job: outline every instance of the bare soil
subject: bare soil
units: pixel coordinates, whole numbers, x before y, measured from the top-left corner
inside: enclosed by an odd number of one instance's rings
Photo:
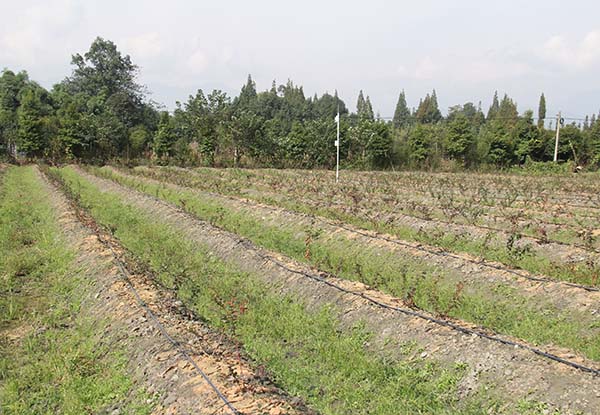
[[[460,223],[432,218],[428,219],[400,212],[384,203],[375,204],[378,210],[374,215],[372,201],[368,198],[361,203],[354,205],[346,198],[336,194],[319,196],[312,188],[306,192],[307,197],[298,196],[297,201],[303,205],[315,208],[329,208],[365,220],[408,229],[430,235],[456,235],[466,240],[477,241],[491,247],[498,248],[505,248],[512,235],[511,231],[499,229],[499,225],[490,227],[465,223]],[[529,249],[532,254],[563,266],[583,266],[592,263],[600,267],[600,253],[597,248],[593,249],[588,249],[580,245],[572,245],[550,241],[546,241],[540,238],[524,235],[515,242],[515,247]],[[242,183],[240,195],[252,198],[267,198],[284,201],[289,200],[290,196],[285,194],[286,190],[285,184],[281,193],[265,188],[244,188]],[[177,169],[199,177],[203,177],[193,170]],[[548,232],[558,230],[547,228]],[[551,211],[552,206],[546,210]]]
[[[590,334],[600,331],[600,291],[589,291],[538,275],[534,275],[519,269],[517,275],[514,270],[499,263],[486,262],[481,259],[464,253],[448,255],[442,250],[432,246],[401,240],[393,236],[360,229],[348,224],[339,224],[324,218],[295,212],[259,203],[249,200],[205,192],[137,176],[129,176],[135,179],[154,184],[158,184],[176,191],[185,191],[192,192],[202,199],[212,200],[270,226],[304,228],[307,232],[316,228],[323,231],[319,238],[323,240],[348,240],[357,242],[363,247],[365,252],[371,252],[375,255],[387,255],[391,253],[404,261],[408,258],[416,264],[437,268],[445,280],[464,284],[465,290],[473,290],[494,297],[494,289],[499,285],[513,289],[521,296],[526,298],[529,304],[537,304],[540,309],[547,308],[573,313],[573,318],[590,324]],[[527,278],[546,278],[547,282]],[[308,235],[303,233],[302,238]]]
[[[519,347],[508,347],[487,339],[468,335],[395,311],[383,309],[364,299],[282,268],[265,257],[275,258],[290,268],[308,273],[318,274],[318,270],[312,269],[275,253],[257,247],[236,235],[216,228],[187,214],[178,208],[136,191],[125,188],[113,182],[79,171],[83,176],[104,191],[119,195],[123,201],[170,225],[184,237],[207,247],[218,257],[260,277],[274,292],[293,295],[300,299],[310,308],[316,308],[326,305],[333,306],[343,325],[350,326],[363,321],[372,332],[374,337],[371,346],[379,352],[390,353],[398,359],[405,358],[397,348],[386,346],[416,342],[422,357],[451,365],[464,362],[468,367],[466,375],[459,385],[462,394],[467,396],[476,391],[486,390],[498,395],[507,402],[516,402],[524,399],[545,402],[551,410],[556,409],[565,414],[585,413],[597,414],[600,407],[600,381],[598,377],[543,358]],[[399,305],[401,301],[371,289],[362,284],[329,277],[328,281],[352,291],[366,293],[389,305]],[[571,359],[593,367],[593,363],[566,351],[561,352],[569,354]],[[505,408],[506,412],[512,412],[514,408]]]
[[[125,281],[110,250],[91,229],[83,225],[67,199],[39,173],[51,196],[51,202],[57,212],[64,233],[77,254],[77,265],[87,272],[92,288],[82,307],[90,316],[111,322],[108,329],[103,335],[103,340],[126,352],[129,357],[129,368],[136,382],[141,382],[152,397],[156,414],[230,414],[231,412],[204,379],[173,345],[163,335],[135,298],[129,286]],[[215,332],[201,322],[194,320],[172,293],[156,286],[147,275],[135,273],[130,276],[131,282],[147,306],[151,309],[170,336],[177,341],[224,395],[231,401],[235,408],[244,414],[267,414],[271,415],[309,413],[300,400],[289,397],[272,383],[263,368],[255,367],[244,355],[239,346],[220,333]],[[115,404],[109,411],[115,410],[118,414],[119,405]]]

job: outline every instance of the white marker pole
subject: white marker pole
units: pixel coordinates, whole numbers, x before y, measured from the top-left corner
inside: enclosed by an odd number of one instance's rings
[[[335,119],[337,126],[337,138],[335,142],[336,148],[337,146],[336,168],[336,183],[338,183],[339,179],[339,164],[340,144],[340,127],[339,110],[338,108],[338,112],[335,118]]]
[[[554,156],[553,161],[556,162],[558,161],[558,149],[560,133],[561,123],[562,119],[560,110],[557,116],[556,135],[555,139],[555,143]]]

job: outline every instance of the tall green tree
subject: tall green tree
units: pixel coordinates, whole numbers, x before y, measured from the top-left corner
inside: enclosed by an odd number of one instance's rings
[[[154,138],[153,151],[158,158],[163,160],[172,155],[175,142],[177,139],[175,132],[172,118],[168,112],[165,111],[161,113],[157,131]]]
[[[516,103],[506,94],[505,94],[502,100],[501,100],[497,115],[497,118],[501,121],[506,125],[510,126],[514,126],[518,120],[519,117]]]
[[[41,97],[41,88],[36,88],[30,87],[21,92],[20,105],[17,112],[18,124],[18,137],[19,149],[28,156],[33,157],[38,157],[42,156],[47,148],[48,140],[45,117],[48,113],[44,108],[44,104]]]
[[[492,102],[488,111],[486,119],[488,121],[495,119],[499,111],[500,106],[498,96],[498,91],[495,91]]]
[[[235,99],[233,104],[236,112],[249,111],[256,112],[257,96],[256,85],[249,73],[246,84],[242,86],[239,96]]]
[[[441,113],[438,106],[437,97],[435,90],[433,90],[432,94],[427,94],[426,96],[420,103],[415,114],[415,117],[417,121],[423,124],[433,124],[441,121],[442,117]]]
[[[407,104],[404,90],[402,90],[399,96],[396,106],[393,118],[393,126],[396,128],[402,128],[407,126],[410,122],[411,114]]]
[[[363,118],[367,119],[368,120],[373,121],[375,117],[374,116],[374,111],[369,96],[367,96],[365,103]],[[360,114],[359,117],[360,119]]]
[[[460,161],[466,168],[474,162],[475,140],[475,136],[472,125],[466,115],[462,113],[458,113],[448,125],[448,129],[446,150],[449,156]]]
[[[18,140],[18,120],[17,111],[21,103],[20,100],[23,91],[30,83],[27,73],[23,71],[16,74],[10,70],[4,69],[0,78],[0,154],[14,151]]]
[[[357,112],[356,114],[358,115],[359,119],[368,118],[369,112],[366,99],[364,97],[362,89],[361,91],[360,89],[358,98],[356,108],[357,106]],[[372,108],[371,111],[372,113]]]
[[[543,92],[540,97],[538,108],[538,119],[537,124],[538,128],[542,129],[544,126],[544,121],[546,117],[546,100]]]
[[[89,49],[84,55],[78,54],[73,55],[72,60],[73,70],[72,75],[63,81],[63,89],[72,96],[78,95],[83,97],[87,101],[86,110],[90,118],[90,123],[95,126],[96,130],[94,142],[90,143],[90,148],[94,148],[99,157],[104,158],[119,154],[124,154],[129,147],[129,131],[137,125],[141,124],[147,127],[152,118],[159,118],[151,113],[156,111],[148,104],[144,102],[145,94],[145,88],[137,82],[138,67],[132,63],[131,58],[127,55],[122,55],[113,42],[98,37],[92,43]]]
[[[92,43],[89,49],[84,55],[78,54],[73,55],[71,63],[75,67],[71,76],[66,81],[72,92],[83,92],[89,96],[104,95],[108,97],[117,94],[123,94],[133,101],[140,101],[143,96],[143,87],[137,81],[138,67],[133,64],[129,55],[123,56],[112,41],[97,37]]]

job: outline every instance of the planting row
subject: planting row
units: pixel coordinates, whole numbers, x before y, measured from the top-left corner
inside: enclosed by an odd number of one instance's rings
[[[289,189],[283,179],[277,191],[266,191],[255,185],[260,179],[254,181],[254,173],[234,170],[228,173],[215,173],[232,176],[230,181],[212,178],[210,170],[155,169],[137,168],[127,173],[149,177],[190,187],[230,195],[241,196],[257,201],[304,213],[312,213],[360,226],[364,228],[392,234],[402,239],[435,245],[454,252],[464,252],[533,272],[576,283],[593,285],[598,284],[600,269],[600,254],[587,249],[528,237],[517,231],[505,232],[469,225],[465,225],[422,219],[394,212],[383,214],[379,209],[371,208],[367,210],[355,209],[350,205],[339,201],[351,198],[352,193],[344,193],[344,187],[329,189],[324,197],[319,189],[310,187]]]
[[[70,169],[56,171],[74,197],[101,224],[107,227],[130,252],[149,266],[163,285],[176,291],[181,301],[201,318],[238,341],[249,355],[282,386],[291,394],[302,397],[316,410],[323,413],[393,413],[397,411],[424,413],[483,413],[479,395],[474,394],[463,402],[458,401],[457,384],[464,375],[464,366],[442,365],[422,357],[420,348],[411,342],[376,343],[369,349],[366,345],[374,343],[373,334],[357,319],[340,322],[337,311],[323,303],[307,304],[291,292],[273,292],[265,280],[273,271],[266,274],[243,268],[224,255],[224,249],[237,245],[235,257],[249,264],[243,245],[238,245],[238,239],[227,241],[216,231],[195,223],[180,222],[177,212],[124,189],[122,193],[104,183],[85,178]],[[391,347],[402,359],[390,361]],[[381,349],[381,354],[373,353],[374,349]]]
[[[0,195],[0,414],[49,413],[95,413],[106,411],[111,404],[118,403],[123,411],[133,414],[146,414],[152,412],[153,402],[144,389],[137,386],[127,372],[125,355],[111,344],[115,341],[114,335],[101,335],[108,327],[108,321],[98,320],[88,308],[88,297],[95,289],[87,274],[89,270],[62,233],[58,217],[42,184],[32,168],[10,168],[3,174]]]
[[[421,320],[390,312],[377,312],[360,300],[346,299],[343,293],[332,293],[328,285],[306,281],[295,273],[279,269],[275,262],[265,262],[265,258],[282,258],[279,254],[261,255],[259,249],[240,242],[239,236],[222,231],[186,215],[173,206],[98,178],[67,168],[60,173],[66,177],[78,194],[82,195],[84,188],[91,186],[88,197],[97,197],[105,192],[119,202],[130,205],[132,209],[144,211],[155,223],[164,223],[175,230],[178,237],[193,241],[196,250],[200,246],[207,246],[212,255],[249,271],[261,283],[267,287],[261,298],[267,297],[274,291],[277,298],[292,298],[295,304],[305,304],[308,310],[317,310],[325,304],[334,304],[331,319],[337,320],[345,333],[359,321],[367,322],[365,328],[372,338],[362,345],[375,349],[377,355],[402,361],[407,356],[403,353],[407,343],[416,342],[417,355],[427,361],[431,358],[443,367],[454,367],[459,362],[467,373],[457,381],[458,388],[467,387],[467,397],[480,396],[482,385],[499,396],[500,401],[508,399],[513,404],[524,406],[523,394],[513,394],[517,384],[522,390],[535,391],[531,396],[567,408],[575,405],[568,396],[564,395],[557,400],[547,396],[543,390],[553,389],[556,382],[566,382],[563,376],[574,377],[568,382],[579,382],[586,394],[594,393],[595,381],[580,374],[567,372],[551,364],[541,364],[537,356],[527,351],[510,347],[506,348],[485,339],[450,333],[444,328],[433,328]],[[190,274],[196,267],[178,269],[181,278],[170,280],[174,285],[191,283]],[[210,280],[199,284],[196,295],[202,295],[204,288],[217,289]],[[190,256],[189,251],[177,254],[168,250],[164,254],[172,260],[180,255]],[[293,269],[303,269],[302,265],[289,259],[283,259]],[[251,303],[259,300],[247,299],[243,303],[246,310],[254,307]],[[307,253],[305,243],[301,243],[302,250],[307,257],[313,256],[312,247]],[[225,210],[217,209],[216,215],[226,217],[230,214]],[[338,280],[341,285],[361,287],[355,283]],[[118,226],[111,221],[109,225],[118,236]],[[253,337],[241,342],[247,344],[258,336],[255,332]],[[184,199],[181,204],[188,205],[194,200]],[[476,386],[466,386],[465,382],[475,382]],[[459,292],[456,303],[463,302]],[[105,206],[110,204],[105,200],[98,205]],[[235,291],[241,296],[249,289],[245,288],[241,293]],[[218,284],[227,280],[219,277]],[[272,239],[277,240],[281,235],[274,235]],[[239,221],[243,211],[233,222]],[[247,225],[240,221],[240,229]],[[286,363],[293,364],[293,356]],[[507,380],[505,373],[512,373]],[[415,356],[413,349],[408,355]]]
[[[214,386],[227,395],[241,413],[279,414],[313,413],[272,385],[264,371],[254,372],[247,359],[236,344],[198,320],[190,320],[171,293],[157,288],[139,271],[126,279],[111,256],[118,247],[108,249],[96,236],[92,219],[76,215],[65,197],[31,167],[9,169],[0,198],[0,245],[2,254],[0,288],[0,412],[4,414],[45,413],[125,413],[130,414],[169,413],[232,414],[204,378],[190,363],[190,359],[210,377]],[[187,358],[168,339],[187,349]],[[81,225],[80,218],[89,226]]]
[[[510,270],[472,260],[468,257],[448,256],[443,251],[398,241],[384,241],[373,235],[364,235],[360,230],[347,226],[340,226],[320,218],[199,191],[175,185],[123,174],[103,167],[92,172],[176,205],[206,221],[249,238],[259,245],[351,280],[359,281],[384,291],[413,305],[439,315],[457,318],[539,344],[567,347],[580,352],[593,359],[600,360],[600,292],[580,289],[549,281],[543,283],[516,276]]]

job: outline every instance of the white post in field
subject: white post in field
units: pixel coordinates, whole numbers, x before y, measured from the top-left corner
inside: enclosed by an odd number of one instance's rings
[[[554,158],[554,162],[558,162],[558,149],[560,133],[561,123],[562,119],[560,111],[557,115],[556,137],[555,140]]]
[[[338,107],[338,112],[335,118],[335,119],[337,126],[337,138],[335,142],[335,145],[337,149],[336,164],[336,183],[338,183],[339,179],[339,167],[340,145],[340,124],[339,109]]]

